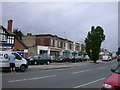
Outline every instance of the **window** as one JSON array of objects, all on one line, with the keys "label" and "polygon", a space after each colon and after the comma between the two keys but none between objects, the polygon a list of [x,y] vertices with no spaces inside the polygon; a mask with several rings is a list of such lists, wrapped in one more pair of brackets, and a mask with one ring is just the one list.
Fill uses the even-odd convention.
[{"label": "window", "polygon": [[66,42],[65,48],[68,49],[68,43]]},{"label": "window", "polygon": [[0,41],[7,41],[7,36],[3,34],[0,34]]},{"label": "window", "polygon": [[21,60],[22,58],[16,53],[14,53],[16,59]]},{"label": "window", "polygon": [[0,34],[0,41],[2,41],[2,34]]},{"label": "window", "polygon": [[55,47],[57,47],[57,40],[55,40]]},{"label": "window", "polygon": [[59,40],[59,48],[61,46],[61,42]]},{"label": "window", "polygon": [[53,39],[51,39],[51,46],[53,46]]},{"label": "window", "polygon": [[12,44],[14,44],[14,36],[8,36],[7,41],[7,43]]},{"label": "window", "polygon": [[65,42],[63,42],[63,48],[65,48]]}]

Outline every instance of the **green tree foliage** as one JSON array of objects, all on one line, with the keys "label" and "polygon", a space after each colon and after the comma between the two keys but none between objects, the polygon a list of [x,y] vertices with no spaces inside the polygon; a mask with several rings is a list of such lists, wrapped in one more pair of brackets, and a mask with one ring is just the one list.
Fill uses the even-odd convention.
[{"label": "green tree foliage", "polygon": [[13,31],[14,35],[15,33],[17,37],[22,40],[22,36],[25,35],[21,32],[22,31],[18,29],[14,29]]},{"label": "green tree foliage", "polygon": [[[101,48],[101,44],[105,39],[104,30],[99,26],[96,27],[96,29],[93,25],[91,28],[91,30],[92,31],[88,32],[88,36],[87,37],[85,40],[86,45],[86,49],[85,47],[87,53],[91,60],[93,60],[96,64],[97,59],[98,61],[100,49]],[[90,49],[92,49],[92,51],[90,54]]]},{"label": "green tree foliage", "polygon": [[120,47],[119,47],[117,52],[115,53],[118,55],[120,55]]}]

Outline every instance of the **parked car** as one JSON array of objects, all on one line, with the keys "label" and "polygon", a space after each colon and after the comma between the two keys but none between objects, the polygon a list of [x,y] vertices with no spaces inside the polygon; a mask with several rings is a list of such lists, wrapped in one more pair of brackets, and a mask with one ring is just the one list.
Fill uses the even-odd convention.
[{"label": "parked car", "polygon": [[80,62],[84,61],[84,57],[80,56],[75,56],[72,61],[73,62]]},{"label": "parked car", "polygon": [[102,60],[103,61],[111,61],[112,60],[111,56],[105,55],[103,55]]},{"label": "parked car", "polygon": [[120,65],[117,65],[119,66],[115,69],[111,69],[112,73],[113,72],[106,80],[103,85],[102,90],[120,90]]},{"label": "parked car", "polygon": [[88,61],[89,60],[89,56],[87,55],[84,56],[84,61]]},{"label": "parked car", "polygon": [[49,65],[51,63],[51,59],[50,55],[46,54],[40,54],[42,55],[32,56],[28,58],[31,65],[32,64],[37,65],[41,64],[41,65],[45,64]]},{"label": "parked car", "polygon": [[118,63],[120,60],[120,54],[117,58]]},{"label": "parked car", "polygon": [[56,60],[58,62],[66,62],[68,59],[69,58],[63,55],[61,55],[57,57]]},{"label": "parked car", "polygon": [[68,62],[72,62],[70,61],[75,60],[74,56],[70,56],[72,55],[68,56],[65,57]]}]

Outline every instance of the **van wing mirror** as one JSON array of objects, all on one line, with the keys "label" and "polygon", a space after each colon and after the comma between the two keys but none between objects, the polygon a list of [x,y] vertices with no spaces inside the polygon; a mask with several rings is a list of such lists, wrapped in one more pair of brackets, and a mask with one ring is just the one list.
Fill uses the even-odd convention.
[{"label": "van wing mirror", "polygon": [[112,72],[115,72],[115,69],[111,69]]}]

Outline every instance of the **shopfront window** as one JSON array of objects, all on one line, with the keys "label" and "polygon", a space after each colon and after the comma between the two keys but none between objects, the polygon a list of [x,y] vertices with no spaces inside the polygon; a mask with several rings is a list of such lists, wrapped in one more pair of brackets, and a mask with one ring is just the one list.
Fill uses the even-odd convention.
[{"label": "shopfront window", "polygon": [[40,50],[40,54],[43,54],[48,53],[48,50]]}]

